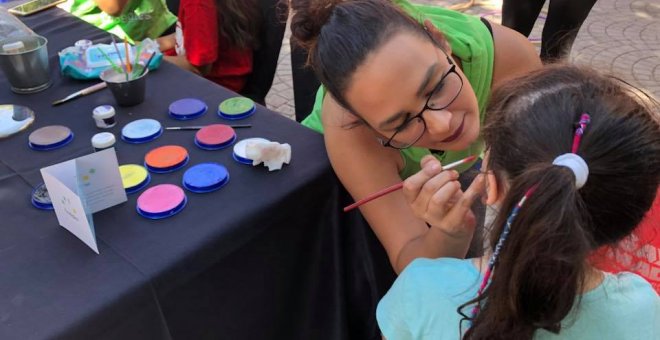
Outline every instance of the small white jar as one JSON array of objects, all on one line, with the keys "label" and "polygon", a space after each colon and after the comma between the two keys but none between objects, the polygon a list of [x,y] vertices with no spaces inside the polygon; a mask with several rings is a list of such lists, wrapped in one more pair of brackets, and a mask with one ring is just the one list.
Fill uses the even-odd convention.
[{"label": "small white jar", "polygon": [[102,105],[97,107],[93,111],[93,117],[95,121],[97,127],[107,129],[105,128],[110,128],[116,125],[115,114],[115,110],[113,106],[107,105]]},{"label": "small white jar", "polygon": [[92,145],[95,151],[100,151],[111,147],[115,144],[116,140],[115,136],[109,132],[102,132],[94,135],[91,140]]}]

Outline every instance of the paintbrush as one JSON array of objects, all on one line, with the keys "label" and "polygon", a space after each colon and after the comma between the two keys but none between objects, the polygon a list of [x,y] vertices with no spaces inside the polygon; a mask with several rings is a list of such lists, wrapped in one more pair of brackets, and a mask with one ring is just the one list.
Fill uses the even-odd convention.
[{"label": "paintbrush", "polygon": [[[203,128],[206,126],[186,126],[182,127],[166,127],[165,130],[198,130]],[[230,127],[235,128],[250,128],[253,126],[250,124],[231,124]]]},{"label": "paintbrush", "polygon": [[101,82],[101,83],[96,84],[71,94],[64,98],[53,102],[52,105],[55,106],[59,105],[85,95],[93,93],[102,89],[106,88],[107,84],[105,82]]},{"label": "paintbrush", "polygon": [[113,43],[112,43],[120,61],[120,66],[121,64],[122,68],[124,71],[127,83],[129,81],[128,74],[125,63],[124,62],[119,49],[117,46],[115,38],[113,34],[110,34],[112,39]]},{"label": "paintbrush", "polygon": [[129,46],[128,42],[126,37],[124,37],[124,45],[126,56],[126,65],[127,73],[130,75],[132,72],[132,67],[130,59]]},{"label": "paintbrush", "polygon": [[138,76],[138,78],[142,76],[146,71],[148,68],[150,63],[156,54],[156,53],[154,50],[141,71]]},{"label": "paintbrush", "polygon": [[[348,206],[344,207],[343,211],[347,212],[378,198],[390,193],[398,190],[402,188],[404,183],[403,181],[396,184],[371,194],[364,198]],[[452,169],[458,166],[472,161],[476,159],[477,157],[473,155],[465,158],[461,160],[454,162],[442,167],[443,171]]]}]

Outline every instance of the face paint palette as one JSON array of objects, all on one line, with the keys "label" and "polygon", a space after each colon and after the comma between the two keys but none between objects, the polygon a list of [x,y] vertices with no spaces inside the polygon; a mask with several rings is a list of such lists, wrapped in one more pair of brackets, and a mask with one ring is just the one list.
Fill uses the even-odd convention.
[{"label": "face paint palette", "polygon": [[36,130],[31,133],[28,138],[28,144],[33,150],[44,151],[53,150],[64,146],[70,143],[74,137],[73,132],[67,127],[60,125],[44,126]]},{"label": "face paint palette", "polygon": [[145,166],[150,172],[159,173],[166,173],[175,171],[186,165],[189,159],[188,153],[186,149],[180,146],[174,145],[166,145],[154,149],[148,152],[145,156]]},{"label": "face paint palette", "polygon": [[185,206],[187,202],[187,198],[182,188],[172,184],[160,184],[147,189],[137,198],[137,212],[142,216],[151,219],[160,219],[170,217],[180,212]]},{"label": "face paint palette", "polygon": [[231,120],[238,120],[246,118],[252,115],[256,111],[256,107],[254,103],[251,99],[243,97],[235,97],[223,101],[218,108],[218,114],[223,118]]},{"label": "face paint palette", "polygon": [[243,164],[252,165],[252,159],[247,158],[246,153],[246,147],[247,143],[252,142],[269,142],[269,140],[262,138],[247,138],[249,139],[244,139],[235,144],[233,150],[233,158],[238,162]]},{"label": "face paint palette", "polygon": [[8,137],[23,130],[29,126],[34,122],[35,116],[33,111],[25,106],[15,105],[0,105],[0,138]]},{"label": "face paint palette", "polygon": [[151,119],[139,119],[129,123],[122,128],[122,139],[127,142],[137,144],[152,141],[159,137],[163,131],[161,124],[157,120]]},{"label": "face paint palette", "polygon": [[221,124],[213,124],[204,127],[197,132],[195,136],[195,144],[199,147],[206,150],[217,150],[225,148],[234,143],[237,137],[233,128],[227,125]]},{"label": "face paint palette", "polygon": [[46,187],[44,182],[33,189],[31,197],[31,202],[33,206],[39,209],[46,210],[52,210],[54,209]]},{"label": "face paint palette", "polygon": [[127,164],[119,166],[120,175],[122,179],[122,183],[125,190],[127,194],[132,194],[138,192],[147,186],[150,182],[151,178],[146,168],[142,166],[135,164]]},{"label": "face paint palette", "polygon": [[173,119],[182,120],[190,120],[198,117],[202,115],[206,112],[208,108],[206,104],[202,101],[198,99],[192,98],[186,98],[175,101],[169,105],[169,114]]},{"label": "face paint palette", "polygon": [[229,182],[229,175],[227,169],[222,165],[215,163],[202,163],[191,167],[184,173],[183,180],[183,186],[188,190],[195,193],[205,193],[214,191],[219,189]]}]

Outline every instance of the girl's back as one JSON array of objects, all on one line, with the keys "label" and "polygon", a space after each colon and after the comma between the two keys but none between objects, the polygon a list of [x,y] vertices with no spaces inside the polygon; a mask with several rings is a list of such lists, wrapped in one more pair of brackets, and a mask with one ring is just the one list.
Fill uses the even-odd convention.
[{"label": "girl's back", "polygon": [[[456,311],[462,304],[476,296],[481,281],[483,277],[478,267],[481,261],[444,258],[439,259],[417,259],[407,266],[390,290],[378,305],[377,318],[384,337],[389,340],[404,339],[415,339],[454,340],[459,339],[459,327],[462,317]],[[617,275],[607,274],[601,284],[594,289],[581,295],[580,304],[563,320],[561,334],[554,334],[542,329],[535,332],[534,339],[564,339],[597,340],[614,339],[621,340],[660,339],[660,300],[648,282],[633,273],[621,273]],[[463,321],[463,330],[467,324]]]}]

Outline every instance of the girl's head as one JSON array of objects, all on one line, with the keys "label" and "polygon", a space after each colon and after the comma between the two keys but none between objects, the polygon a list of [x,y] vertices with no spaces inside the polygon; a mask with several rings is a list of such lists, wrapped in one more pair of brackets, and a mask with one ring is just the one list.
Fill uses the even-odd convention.
[{"label": "girl's head", "polygon": [[258,47],[259,25],[261,14],[257,2],[253,0],[216,0],[216,7],[218,18],[220,33],[233,45],[239,48],[246,49],[254,49]]},{"label": "girl's head", "polygon": [[[557,66],[546,68],[502,86],[494,93],[489,107],[483,134],[488,150],[487,169],[493,174],[489,176],[488,202],[501,202],[500,213],[494,223],[492,242],[494,247],[510,212],[528,189],[536,187],[515,218],[496,263],[491,283],[479,300],[484,305],[466,335],[467,339],[493,339],[500,338],[531,339],[535,329],[542,328],[556,332],[560,330],[560,322],[568,313],[583,288],[587,256],[593,250],[603,245],[616,243],[631,233],[651,206],[660,180],[660,126],[657,113],[623,82],[572,66]],[[576,188],[574,173],[568,168],[551,164],[557,156],[570,152],[577,123],[582,113],[590,114],[590,121],[583,134],[577,154],[583,158],[589,169],[588,179],[581,189]]]},{"label": "girl's head", "polygon": [[292,6],[295,13],[292,19],[292,33],[296,39],[309,49],[309,62],[317,76],[335,100],[356,117],[350,123],[365,123],[385,142],[389,140],[389,145],[399,148],[415,145],[444,150],[460,150],[466,148],[477,138],[479,131],[479,110],[474,92],[452,56],[446,39],[435,29],[428,29],[387,0],[322,1],[306,0],[293,0]]}]

